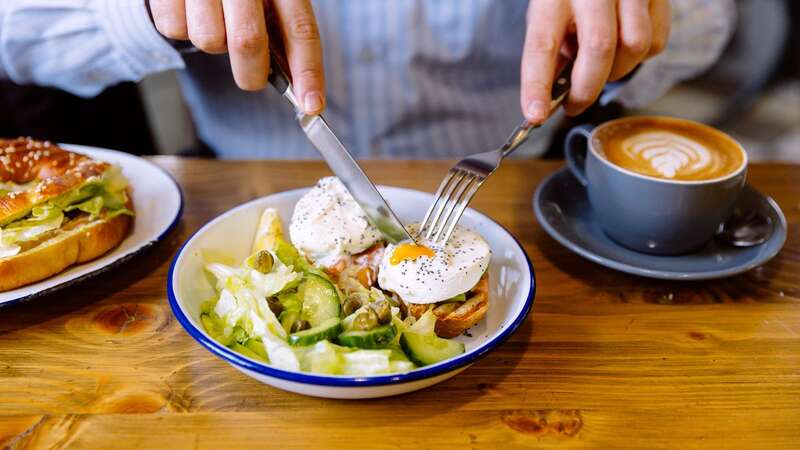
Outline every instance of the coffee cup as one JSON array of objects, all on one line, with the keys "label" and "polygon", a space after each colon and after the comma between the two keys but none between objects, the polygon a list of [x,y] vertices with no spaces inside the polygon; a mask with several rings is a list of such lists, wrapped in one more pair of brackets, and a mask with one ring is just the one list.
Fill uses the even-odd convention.
[{"label": "coffee cup", "polygon": [[570,170],[587,191],[594,216],[609,237],[623,246],[640,252],[663,255],[685,254],[703,247],[715,234],[720,224],[728,218],[745,183],[748,161],[747,154],[739,143],[725,133],[700,123],[677,118],[654,116],[635,116],[610,121],[595,127],[585,125],[571,129],[565,140],[565,154]]}]

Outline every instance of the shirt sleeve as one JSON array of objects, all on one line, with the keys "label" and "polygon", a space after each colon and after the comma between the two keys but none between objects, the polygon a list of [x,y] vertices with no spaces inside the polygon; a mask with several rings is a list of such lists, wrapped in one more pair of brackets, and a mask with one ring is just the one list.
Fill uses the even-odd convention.
[{"label": "shirt sleeve", "polygon": [[0,78],[6,78],[18,84],[33,84],[56,87],[77,95],[87,97],[97,95],[108,86],[124,81],[138,81],[148,74],[185,67],[180,55],[159,35],[151,21],[143,0],[1,0],[0,5]]},{"label": "shirt sleeve", "polygon": [[720,57],[735,29],[736,11],[733,0],[672,0],[672,22],[671,33],[665,50],[660,54],[645,62],[628,82],[609,87],[600,98],[602,104],[616,101],[631,109],[645,106],[660,97],[678,82],[697,76],[707,70]]}]

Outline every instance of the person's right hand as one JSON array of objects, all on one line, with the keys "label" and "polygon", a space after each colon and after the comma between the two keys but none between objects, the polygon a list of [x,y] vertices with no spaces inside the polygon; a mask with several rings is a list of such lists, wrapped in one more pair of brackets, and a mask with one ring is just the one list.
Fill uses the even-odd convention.
[{"label": "person's right hand", "polygon": [[266,86],[270,68],[269,49],[269,36],[266,25],[265,8],[272,8],[278,22],[293,80],[294,93],[301,102],[307,114],[318,114],[324,109],[325,97],[322,51],[318,29],[310,0],[148,0],[155,25],[159,32],[170,39],[189,40],[202,51],[213,54],[228,53],[235,82],[243,90],[259,90]]}]

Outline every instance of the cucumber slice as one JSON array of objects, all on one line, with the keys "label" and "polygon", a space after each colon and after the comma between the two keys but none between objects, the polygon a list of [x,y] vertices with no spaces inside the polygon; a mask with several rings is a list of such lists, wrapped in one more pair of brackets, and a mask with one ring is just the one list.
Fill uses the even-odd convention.
[{"label": "cucumber slice", "polygon": [[323,323],[315,327],[288,335],[288,343],[293,346],[306,346],[314,344],[319,341],[328,340],[333,340],[341,333],[342,329],[341,320],[337,317],[326,319]]},{"label": "cucumber slice", "polygon": [[405,331],[400,338],[400,344],[404,351],[411,361],[420,366],[430,365],[456,356],[465,352],[465,348],[464,344],[457,341],[440,338],[434,334],[423,334]]},{"label": "cucumber slice", "polygon": [[397,328],[391,323],[386,325],[380,326],[368,331],[364,331],[356,330],[344,332],[338,336],[337,340],[339,344],[349,347],[355,347],[363,349],[375,349],[384,348],[392,342],[397,333]]},{"label": "cucumber slice", "polygon": [[317,327],[325,321],[332,318],[339,318],[340,310],[339,296],[333,284],[327,280],[319,276],[312,274],[307,274],[305,280],[299,288],[299,294],[303,300],[300,319],[308,321],[312,327]]}]

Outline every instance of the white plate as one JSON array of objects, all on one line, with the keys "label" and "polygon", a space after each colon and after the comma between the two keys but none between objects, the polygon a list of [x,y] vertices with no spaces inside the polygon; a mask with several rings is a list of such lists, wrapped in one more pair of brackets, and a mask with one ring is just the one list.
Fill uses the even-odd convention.
[{"label": "white plate", "polygon": [[173,178],[164,170],[151,162],[139,157],[117,151],[63,143],[62,147],[68,150],[84,154],[96,159],[119,165],[132,186],[132,196],[136,215],[132,233],[124,239],[120,245],[99,258],[89,262],[73,266],[61,273],[36,283],[5,292],[0,292],[0,307],[19,301],[34,298],[82,281],[122,263],[162,239],[174,228],[181,216],[183,204],[181,191]]},{"label": "white plate", "polygon": [[[243,204],[219,216],[200,229],[186,242],[173,261],[167,283],[167,289],[171,307],[178,320],[191,336],[209,350],[242,372],[262,382],[278,388],[307,395],[334,398],[371,398],[400,394],[420,389],[450,378],[499,345],[523,323],[532,305],[535,292],[535,282],[533,269],[523,249],[513,236],[501,226],[484,215],[470,209],[466,211],[460,223],[485,237],[493,252],[490,267],[490,308],[485,319],[468,331],[470,335],[457,337],[466,345],[466,353],[452,359],[401,374],[357,377],[324,375],[285,371],[246,357],[229,349],[213,340],[203,329],[199,318],[201,303],[214,295],[213,288],[204,274],[201,252],[204,248],[221,250],[242,261],[249,252],[261,212],[268,206],[278,210],[286,226],[297,201],[308,189],[300,189],[275,194]],[[407,223],[418,221],[433,198],[430,194],[401,188],[379,187],[381,192],[401,219]]]}]

